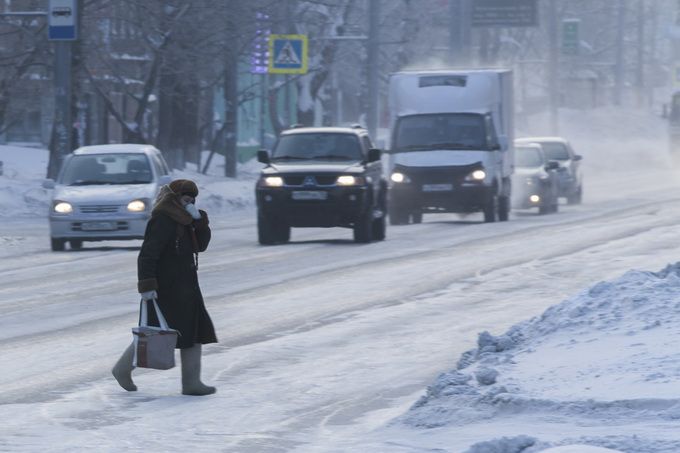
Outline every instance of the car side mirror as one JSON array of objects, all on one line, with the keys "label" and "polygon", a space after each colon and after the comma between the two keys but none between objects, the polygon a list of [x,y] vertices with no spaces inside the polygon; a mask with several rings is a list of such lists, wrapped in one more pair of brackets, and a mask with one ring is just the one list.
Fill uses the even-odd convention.
[{"label": "car side mirror", "polygon": [[376,148],[370,148],[368,152],[368,157],[367,162],[370,162],[368,163],[379,161],[381,158],[381,150]]},{"label": "car side mirror", "polygon": [[558,162],[556,161],[548,161],[548,162],[544,167],[546,171],[557,170],[560,166]]},{"label": "car side mirror", "polygon": [[42,183],[42,187],[46,189],[54,189],[55,187],[55,181],[52,179],[45,179]]},{"label": "car side mirror", "polygon": [[258,150],[257,157],[258,162],[265,164],[269,164],[270,163],[270,159],[268,151],[264,149]]},{"label": "car side mirror", "polygon": [[582,160],[582,156],[580,155],[575,155],[573,158],[574,161],[578,161]]}]

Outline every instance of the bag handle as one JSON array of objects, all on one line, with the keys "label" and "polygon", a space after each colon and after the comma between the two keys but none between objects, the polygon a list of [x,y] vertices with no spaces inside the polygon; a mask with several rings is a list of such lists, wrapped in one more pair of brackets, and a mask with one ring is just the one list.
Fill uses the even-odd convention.
[{"label": "bag handle", "polygon": [[[140,317],[140,326],[148,326],[148,306],[142,298],[141,302]],[[152,299],[159,323],[162,330],[170,330],[164,317],[162,313],[157,304],[156,299]]]}]

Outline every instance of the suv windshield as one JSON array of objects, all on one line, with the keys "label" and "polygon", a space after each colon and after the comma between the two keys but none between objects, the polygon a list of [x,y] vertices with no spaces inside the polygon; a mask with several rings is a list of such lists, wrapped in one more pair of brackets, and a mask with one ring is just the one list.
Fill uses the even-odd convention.
[{"label": "suv windshield", "polygon": [[335,160],[358,161],[363,159],[360,143],[356,135],[347,133],[301,133],[281,136],[272,153],[272,160]]},{"label": "suv windshield", "polygon": [[425,115],[416,115],[403,117],[399,120],[394,138],[394,151],[444,149],[487,149],[487,138],[485,133],[484,116],[477,114],[427,114]]},{"label": "suv windshield", "polygon": [[516,163],[517,167],[538,167],[543,165],[543,156],[540,149],[535,147],[515,147],[515,154]]},{"label": "suv windshield", "polygon": [[72,186],[79,185],[114,184],[147,184],[152,182],[152,173],[147,156],[143,154],[134,154],[113,153],[109,154],[83,155],[75,155],[68,161],[61,175],[59,183]]},{"label": "suv windshield", "polygon": [[567,160],[570,158],[568,150],[566,146],[563,143],[553,142],[551,143],[541,143],[547,159],[550,160]]}]

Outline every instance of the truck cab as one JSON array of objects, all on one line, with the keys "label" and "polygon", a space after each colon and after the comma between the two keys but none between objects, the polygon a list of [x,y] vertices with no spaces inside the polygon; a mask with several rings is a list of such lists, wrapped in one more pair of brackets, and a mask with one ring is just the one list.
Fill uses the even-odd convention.
[{"label": "truck cab", "polygon": [[475,71],[412,71],[393,74],[390,79],[391,137],[388,164],[390,191],[388,207],[391,224],[419,223],[424,213],[453,212],[460,213],[483,212],[485,222],[504,221],[509,217],[513,160],[512,142],[513,132],[512,80],[510,70],[479,70]]}]

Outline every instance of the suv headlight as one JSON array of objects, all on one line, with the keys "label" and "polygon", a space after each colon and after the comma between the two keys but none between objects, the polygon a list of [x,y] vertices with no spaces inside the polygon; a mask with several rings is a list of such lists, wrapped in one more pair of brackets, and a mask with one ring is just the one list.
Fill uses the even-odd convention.
[{"label": "suv headlight", "polygon": [[62,201],[59,201],[55,202],[53,207],[53,211],[60,214],[69,214],[73,212],[73,207],[70,203]]},{"label": "suv headlight", "polygon": [[409,183],[411,182],[410,178],[406,175],[402,173],[398,172],[394,172],[390,177],[391,181],[395,183]]},{"label": "suv headlight", "polygon": [[486,177],[486,173],[484,170],[478,169],[479,170],[475,170],[466,176],[465,181],[470,182],[479,182],[483,181]]},{"label": "suv headlight", "polygon": [[133,212],[143,212],[146,208],[146,203],[142,200],[134,200],[127,204],[127,210]]},{"label": "suv headlight", "polygon": [[340,186],[347,186],[362,185],[365,183],[365,179],[362,177],[353,176],[349,175],[342,175],[337,178],[336,184]]},{"label": "suv headlight", "polygon": [[267,187],[282,187],[284,184],[283,178],[278,176],[269,176],[261,179],[261,185]]}]

